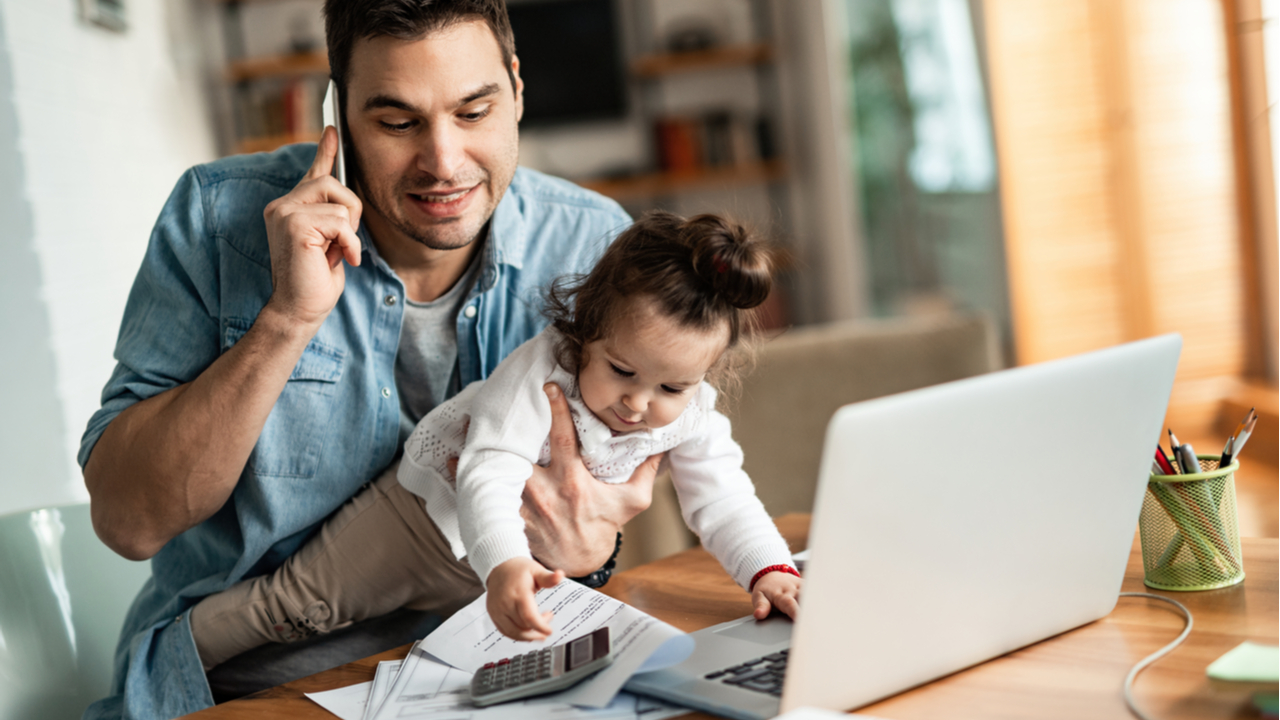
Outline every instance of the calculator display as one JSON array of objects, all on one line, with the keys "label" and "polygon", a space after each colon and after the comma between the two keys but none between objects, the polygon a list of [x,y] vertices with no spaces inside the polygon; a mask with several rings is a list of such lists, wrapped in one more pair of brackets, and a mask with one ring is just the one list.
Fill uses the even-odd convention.
[{"label": "calculator display", "polygon": [[568,669],[572,670],[588,662],[591,659],[592,639],[589,635],[578,639],[571,643],[569,651]]},{"label": "calculator display", "polygon": [[579,638],[571,642],[568,646],[565,661],[565,670],[570,671],[606,655],[609,651],[607,629],[602,628],[590,634]]}]

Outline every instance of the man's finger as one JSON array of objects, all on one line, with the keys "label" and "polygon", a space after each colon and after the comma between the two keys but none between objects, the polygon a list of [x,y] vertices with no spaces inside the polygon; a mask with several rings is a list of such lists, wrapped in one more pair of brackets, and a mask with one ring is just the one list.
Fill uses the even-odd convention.
[{"label": "man's finger", "polygon": [[552,423],[549,435],[550,452],[552,465],[573,461],[579,457],[576,430],[573,423],[568,404],[560,387],[554,383],[546,383],[543,388],[549,400],[552,417]]},{"label": "man's finger", "polygon": [[651,494],[653,485],[662,463],[666,456],[664,452],[649,457],[636,468],[629,480],[629,484],[637,485],[647,494]]},{"label": "man's finger", "polygon": [[301,182],[305,182],[331,174],[336,156],[338,146],[336,129],[331,126],[326,126],[323,131],[317,147],[317,152],[312,165]]}]

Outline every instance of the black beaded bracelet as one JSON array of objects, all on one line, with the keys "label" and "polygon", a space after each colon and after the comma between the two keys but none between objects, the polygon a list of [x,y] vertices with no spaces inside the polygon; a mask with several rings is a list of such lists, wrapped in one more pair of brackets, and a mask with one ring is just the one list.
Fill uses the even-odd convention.
[{"label": "black beaded bracelet", "polygon": [[614,551],[602,568],[585,576],[569,579],[584,585],[590,588],[598,588],[604,586],[610,578],[612,573],[616,566],[616,561],[622,545],[622,533],[618,532],[616,538]]}]

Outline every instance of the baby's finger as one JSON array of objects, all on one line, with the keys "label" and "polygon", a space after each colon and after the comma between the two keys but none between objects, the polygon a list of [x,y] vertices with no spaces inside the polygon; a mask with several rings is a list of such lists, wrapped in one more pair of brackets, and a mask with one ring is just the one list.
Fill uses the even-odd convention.
[{"label": "baby's finger", "polygon": [[532,593],[527,593],[519,602],[517,606],[518,622],[522,628],[526,628],[536,631],[544,636],[549,636],[552,632],[550,621],[552,614],[548,612],[544,614],[540,613],[534,597]]},{"label": "baby's finger", "polygon": [[771,604],[768,598],[762,592],[754,600],[754,605],[753,616],[758,620],[762,620],[768,617],[771,610]]},{"label": "baby's finger", "polygon": [[563,570],[557,570],[553,572],[549,571],[536,572],[534,577],[537,588],[542,589],[548,589],[556,586],[565,579],[565,574]]},{"label": "baby's finger", "polygon": [[798,611],[798,598],[791,595],[784,595],[774,600],[774,606],[795,621]]}]

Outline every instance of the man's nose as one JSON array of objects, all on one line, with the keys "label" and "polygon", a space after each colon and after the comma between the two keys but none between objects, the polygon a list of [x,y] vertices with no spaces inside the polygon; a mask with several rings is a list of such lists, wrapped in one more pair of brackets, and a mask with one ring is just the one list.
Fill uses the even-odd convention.
[{"label": "man's nose", "polygon": [[465,154],[461,132],[448,122],[436,124],[427,135],[418,157],[418,168],[442,182],[451,182],[465,161]]}]

